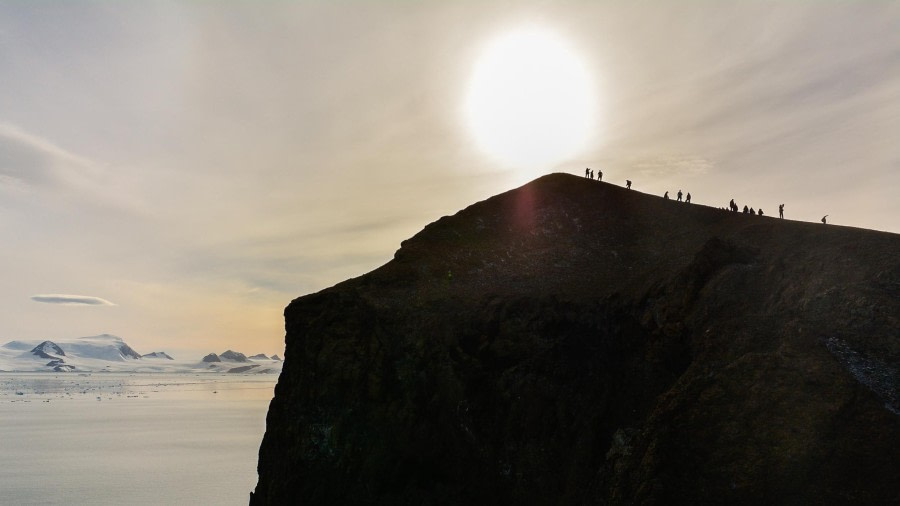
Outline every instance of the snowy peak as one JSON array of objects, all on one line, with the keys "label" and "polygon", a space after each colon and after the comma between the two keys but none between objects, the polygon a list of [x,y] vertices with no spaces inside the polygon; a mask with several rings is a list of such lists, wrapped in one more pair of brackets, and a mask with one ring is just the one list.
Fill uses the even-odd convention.
[{"label": "snowy peak", "polygon": [[171,356],[164,352],[159,351],[157,352],[153,352],[146,354],[142,355],[141,358],[160,359],[175,360]]},{"label": "snowy peak", "polygon": [[67,345],[71,352],[81,357],[112,361],[120,361],[140,359],[141,355],[124,342],[121,338],[107,334],[102,335],[78,338]]},{"label": "snowy peak", "polygon": [[202,360],[207,370],[241,374],[260,374],[277,372],[281,369],[282,363],[281,359],[276,355],[270,357],[262,353],[248,357],[244,354],[233,350],[228,350],[220,354],[211,353],[204,357]]},{"label": "snowy peak", "polygon": [[141,355],[117,336],[104,334],[88,337],[47,340],[41,342],[11,341],[0,347],[0,371],[52,371],[56,372],[77,371],[115,370],[134,367],[124,365],[141,359]]},{"label": "snowy peak", "polygon": [[23,351],[28,351],[35,347],[34,342],[27,342],[19,341],[13,340],[15,341],[10,341],[1,346],[2,348],[10,350]]},{"label": "snowy peak", "polygon": [[133,359],[139,359],[143,356],[137,352],[125,343],[122,343],[118,348],[123,357]]},{"label": "snowy peak", "polygon": [[230,349],[220,354],[211,353],[200,361],[195,357],[187,359],[178,359],[163,351],[156,351],[142,355],[117,336],[108,333],[92,336],[39,341],[20,340],[10,341],[0,345],[0,372],[65,372],[69,371],[86,372],[194,372],[262,374],[280,372],[283,363],[279,360],[269,358],[262,354],[256,355],[252,360],[242,353]]},{"label": "snowy peak", "polygon": [[231,350],[228,350],[219,355],[219,359],[237,362],[248,362],[248,358],[242,353]]},{"label": "snowy peak", "polygon": [[34,347],[30,352],[32,354],[40,358],[51,359],[58,359],[58,358],[66,355],[62,348],[54,342],[47,340]]}]

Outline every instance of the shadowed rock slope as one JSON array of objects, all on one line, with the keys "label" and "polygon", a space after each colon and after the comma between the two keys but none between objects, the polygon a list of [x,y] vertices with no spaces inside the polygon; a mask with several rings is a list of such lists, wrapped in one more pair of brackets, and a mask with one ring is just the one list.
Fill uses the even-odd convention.
[{"label": "shadowed rock slope", "polygon": [[269,411],[258,467],[260,479],[250,504],[369,504],[402,505],[505,504],[883,504],[900,502],[900,407],[897,394],[900,345],[900,235],[745,215],[666,200],[575,176],[554,173],[434,222],[402,245],[391,262],[370,273],[293,301],[286,309],[286,360]]}]

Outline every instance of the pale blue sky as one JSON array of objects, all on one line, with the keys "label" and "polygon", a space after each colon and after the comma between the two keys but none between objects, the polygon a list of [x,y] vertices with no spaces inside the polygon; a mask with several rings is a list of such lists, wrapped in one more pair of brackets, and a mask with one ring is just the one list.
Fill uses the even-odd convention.
[{"label": "pale blue sky", "polygon": [[[783,201],[789,218],[815,221],[827,213],[831,223],[900,232],[900,5],[896,2],[576,2],[225,2],[0,2],[0,280],[0,341],[113,333],[143,352],[178,349],[282,353],[282,309],[291,299],[366,272],[388,261],[401,242],[431,221],[540,175],[503,166],[479,151],[461,119],[462,102],[473,65],[488,40],[523,23],[538,24],[563,36],[584,60],[596,83],[598,132],[581,154],[545,170],[581,173],[586,166],[602,168],[607,181],[633,180],[637,190],[655,194],[684,189],[699,203],[721,207],[731,198],[774,213]],[[116,305],[65,306],[32,300],[32,296],[70,294],[101,298]]]}]

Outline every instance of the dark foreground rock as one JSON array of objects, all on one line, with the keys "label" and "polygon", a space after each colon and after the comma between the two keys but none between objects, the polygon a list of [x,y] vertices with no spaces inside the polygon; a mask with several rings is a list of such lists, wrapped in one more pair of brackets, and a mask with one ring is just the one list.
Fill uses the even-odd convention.
[{"label": "dark foreground rock", "polygon": [[404,243],[393,260],[376,271],[293,301],[286,309],[286,359],[269,411],[258,467],[260,479],[250,504],[867,504],[900,503],[900,408],[897,397],[900,359],[900,235],[751,216],[669,201],[574,176],[551,175],[438,220]]}]

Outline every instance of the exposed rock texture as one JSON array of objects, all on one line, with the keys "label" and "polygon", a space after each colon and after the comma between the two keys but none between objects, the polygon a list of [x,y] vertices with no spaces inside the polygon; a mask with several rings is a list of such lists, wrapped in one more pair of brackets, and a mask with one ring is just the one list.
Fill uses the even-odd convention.
[{"label": "exposed rock texture", "polygon": [[219,359],[237,362],[247,362],[248,358],[243,353],[237,352],[231,350],[227,350],[219,355]]},{"label": "exposed rock texture", "polygon": [[65,352],[55,343],[51,341],[44,341],[31,350],[32,354],[40,358],[53,359],[63,356],[65,356]]},{"label": "exposed rock texture", "polygon": [[211,353],[203,357],[202,362],[209,363],[221,362],[221,361],[220,357],[216,354],[215,353]]},{"label": "exposed rock texture", "polygon": [[158,359],[175,360],[171,356],[164,352],[161,351],[157,352],[153,352],[146,354],[142,355],[142,358],[151,358]]},{"label": "exposed rock texture", "polygon": [[143,356],[137,352],[129,346],[123,342],[118,347],[119,350],[123,357],[124,358],[139,359]]},{"label": "exposed rock texture", "polygon": [[247,372],[255,368],[259,367],[259,365],[257,364],[253,364],[251,365],[243,366],[232,368],[227,371],[227,373],[242,373]]},{"label": "exposed rock texture", "polygon": [[402,246],[391,262],[373,272],[292,302],[286,309],[286,359],[267,418],[252,504],[886,504],[900,501],[900,421],[897,399],[900,353],[900,235],[759,217],[669,201],[574,176],[551,175],[432,223]]}]

